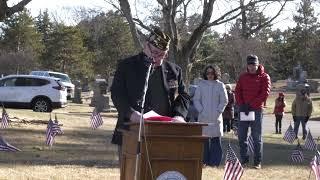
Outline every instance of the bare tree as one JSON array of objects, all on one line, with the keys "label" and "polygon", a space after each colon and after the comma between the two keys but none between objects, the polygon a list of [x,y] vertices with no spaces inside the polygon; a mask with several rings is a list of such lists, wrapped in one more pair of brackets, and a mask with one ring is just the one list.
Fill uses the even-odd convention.
[{"label": "bare tree", "polygon": [[[182,66],[183,70],[187,71],[189,64],[195,61],[195,57],[196,51],[206,30],[211,27],[226,23],[233,20],[242,15],[253,6],[262,5],[268,5],[271,3],[280,3],[281,5],[279,11],[276,16],[269,19],[268,23],[270,24],[273,19],[281,12],[287,0],[251,0],[247,2],[240,0],[241,3],[228,2],[231,4],[217,17],[212,17],[218,14],[219,9],[215,9],[216,0],[203,0],[196,13],[202,12],[201,15],[201,19],[197,26],[191,31],[188,40],[181,41],[179,29],[184,29],[180,27],[179,28],[176,19],[182,17],[186,20],[189,13],[187,9],[191,7],[190,0],[156,0],[157,7],[160,11],[162,16],[162,22],[160,22],[160,26],[169,34],[172,40],[169,52],[169,60],[177,63]],[[128,0],[118,0],[117,3],[111,0],[107,1],[115,7],[118,7],[126,18],[130,26],[131,32],[136,45],[141,47],[140,36],[137,24],[142,27],[148,27],[142,21],[135,17],[133,17],[132,10]],[[253,30],[253,32],[260,29],[267,24],[261,24]],[[189,81],[187,72],[186,82]]]},{"label": "bare tree", "polygon": [[15,5],[11,7],[8,7],[7,1],[9,0],[0,0],[0,22],[4,20],[7,16],[8,17],[17,12],[22,11],[25,6],[30,2],[32,1],[30,0],[22,0],[18,3]]}]

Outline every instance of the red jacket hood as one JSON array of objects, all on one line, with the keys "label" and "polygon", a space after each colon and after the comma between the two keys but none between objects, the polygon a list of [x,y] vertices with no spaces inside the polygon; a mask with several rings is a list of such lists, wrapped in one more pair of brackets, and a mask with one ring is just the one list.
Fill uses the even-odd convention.
[{"label": "red jacket hood", "polygon": [[[264,66],[260,64],[258,65],[257,74],[259,75],[263,74],[265,72],[264,67]],[[246,73],[249,73],[248,70],[249,69],[246,69]]]}]

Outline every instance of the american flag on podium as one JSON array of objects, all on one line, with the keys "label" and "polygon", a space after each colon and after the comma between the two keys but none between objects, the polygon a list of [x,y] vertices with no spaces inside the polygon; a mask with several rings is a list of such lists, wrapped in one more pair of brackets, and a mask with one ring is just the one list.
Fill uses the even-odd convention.
[{"label": "american flag on podium", "polygon": [[103,120],[100,114],[96,108],[95,108],[92,113],[91,115],[91,119],[90,123],[92,128],[95,129],[102,125],[103,124]]},{"label": "american flag on podium", "polygon": [[224,175],[224,180],[240,180],[242,175],[244,171],[243,167],[242,167],[240,162],[237,157],[230,144],[228,144],[227,148],[226,161]]},{"label": "american flag on podium", "polygon": [[52,146],[54,141],[55,136],[59,134],[62,134],[62,131],[59,125],[56,115],[55,116],[55,121],[52,121],[51,116],[50,118],[47,126],[46,135],[46,143],[48,146]]},{"label": "american flag on podium", "polygon": [[3,105],[2,108],[2,113],[1,124],[1,128],[7,128],[9,125],[9,117]]},{"label": "american flag on podium", "polygon": [[316,180],[320,180],[320,154],[318,150],[316,153],[316,154],[310,163],[310,165],[315,175],[316,179]]}]

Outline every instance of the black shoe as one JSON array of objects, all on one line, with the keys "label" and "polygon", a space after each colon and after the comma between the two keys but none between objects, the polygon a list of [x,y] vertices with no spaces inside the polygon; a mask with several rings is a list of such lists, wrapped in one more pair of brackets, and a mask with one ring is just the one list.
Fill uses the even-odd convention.
[{"label": "black shoe", "polygon": [[243,160],[242,159],[241,164],[243,168],[248,166],[249,160]]},{"label": "black shoe", "polygon": [[261,169],[261,163],[254,163],[254,169]]}]

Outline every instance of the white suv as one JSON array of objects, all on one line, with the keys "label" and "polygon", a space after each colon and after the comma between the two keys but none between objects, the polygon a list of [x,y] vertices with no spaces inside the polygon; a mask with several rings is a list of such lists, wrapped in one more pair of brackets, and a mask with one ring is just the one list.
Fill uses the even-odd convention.
[{"label": "white suv", "polygon": [[32,75],[41,76],[52,77],[59,78],[61,81],[62,85],[66,87],[67,89],[67,94],[68,92],[67,98],[70,99],[74,97],[74,93],[75,85],[73,84],[72,83],[68,75],[63,73],[50,71],[33,71],[29,74]]},{"label": "white suv", "polygon": [[40,112],[51,112],[55,108],[65,107],[67,103],[67,93],[65,87],[59,82],[60,80],[56,78],[36,76],[30,75],[10,75],[0,79],[0,102],[4,104],[7,107],[12,107],[31,108],[35,111]]}]

